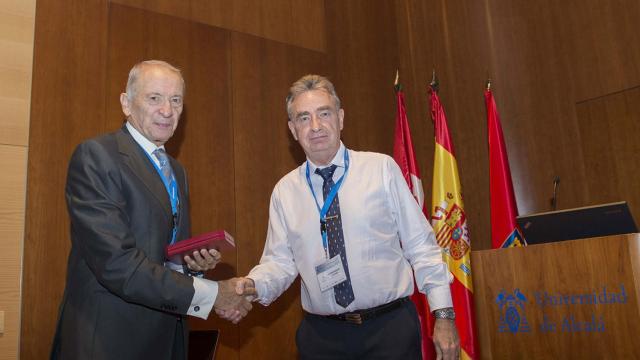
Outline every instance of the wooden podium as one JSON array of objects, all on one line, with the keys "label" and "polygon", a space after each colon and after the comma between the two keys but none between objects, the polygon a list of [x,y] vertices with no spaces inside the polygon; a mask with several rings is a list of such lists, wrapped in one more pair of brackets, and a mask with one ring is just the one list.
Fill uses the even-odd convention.
[{"label": "wooden podium", "polygon": [[640,288],[640,234],[629,234],[543,244],[519,248],[472,251],[472,262],[477,331],[482,359],[623,359],[640,358],[640,310],[638,306],[638,292]]}]

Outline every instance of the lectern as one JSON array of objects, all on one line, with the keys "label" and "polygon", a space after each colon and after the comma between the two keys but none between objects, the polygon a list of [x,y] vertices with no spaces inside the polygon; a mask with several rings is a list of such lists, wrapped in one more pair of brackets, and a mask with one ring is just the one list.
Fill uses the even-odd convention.
[{"label": "lectern", "polygon": [[640,234],[636,233],[535,245],[526,247],[477,251],[472,251],[472,263],[477,330],[482,359],[617,359],[640,358],[640,310],[638,306],[638,292],[640,288]]}]

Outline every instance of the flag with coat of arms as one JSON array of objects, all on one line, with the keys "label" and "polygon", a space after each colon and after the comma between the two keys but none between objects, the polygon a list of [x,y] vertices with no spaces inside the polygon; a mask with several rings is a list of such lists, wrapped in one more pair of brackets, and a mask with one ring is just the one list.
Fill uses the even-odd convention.
[{"label": "flag with coat of arms", "polygon": [[478,359],[479,355],[475,326],[473,298],[473,290],[471,264],[471,245],[458,170],[453,144],[449,131],[444,110],[437,93],[438,86],[435,77],[430,87],[430,100],[431,116],[434,124],[435,138],[434,165],[432,195],[432,224],[438,244],[443,248],[443,257],[454,277],[451,287],[452,298],[456,317],[455,321],[460,337],[461,359]]}]

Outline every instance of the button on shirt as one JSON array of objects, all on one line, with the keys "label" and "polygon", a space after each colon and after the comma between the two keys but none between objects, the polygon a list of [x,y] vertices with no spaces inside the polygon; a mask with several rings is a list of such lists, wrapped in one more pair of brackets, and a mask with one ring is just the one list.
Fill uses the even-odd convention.
[{"label": "button on shirt", "polygon": [[[207,319],[209,314],[212,309],[218,293],[218,286],[217,282],[199,278],[193,276],[193,283],[195,291],[187,315],[198,317],[203,319]],[[126,124],[127,129],[134,139],[147,154],[150,159],[158,166],[160,166],[159,159],[151,154],[159,147],[147,139],[128,122]],[[183,266],[168,262],[164,266],[179,272],[183,272]]]},{"label": "button on shirt", "polygon": [[[283,177],[274,188],[271,198],[267,239],[260,263],[247,275],[255,281],[260,303],[267,306],[287,289],[300,273],[302,281],[301,294],[304,311],[322,315],[335,314],[378,306],[413,293],[413,267],[419,289],[426,293],[430,308],[435,309],[452,306],[449,284],[452,277],[442,259],[441,250],[435,241],[434,233],[410,191],[395,161],[387,155],[369,152],[349,151],[349,169],[339,193],[346,252],[355,299],[346,309],[336,304],[332,288],[322,293],[317,279],[315,267],[327,260],[321,238],[318,211],[306,179],[306,163]],[[317,166],[309,161],[309,172],[318,203],[322,207],[322,177],[314,173]],[[345,148],[343,143],[331,163],[338,166],[333,176],[336,182],[345,172],[344,155]]]}]

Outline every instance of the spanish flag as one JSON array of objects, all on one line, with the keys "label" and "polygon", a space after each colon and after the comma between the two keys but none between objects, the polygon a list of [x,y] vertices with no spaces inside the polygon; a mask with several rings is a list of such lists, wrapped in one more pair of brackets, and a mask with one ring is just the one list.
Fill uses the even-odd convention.
[{"label": "spanish flag", "polygon": [[453,144],[448,128],[444,111],[437,93],[437,84],[434,80],[430,87],[430,101],[431,113],[435,131],[435,147],[432,200],[432,224],[438,244],[443,248],[443,257],[454,277],[451,290],[456,318],[455,322],[460,336],[461,354],[461,359],[474,359],[479,358],[479,354],[475,329],[473,298],[473,290],[470,251],[471,247],[466,215],[464,207]]},{"label": "spanish flag", "polygon": [[[407,184],[419,205],[422,209],[425,216],[428,216],[427,209],[424,200],[424,194],[419,171],[416,159],[405,107],[404,95],[401,86],[398,82],[398,75],[396,75],[395,87],[397,104],[396,123],[394,142],[394,159],[400,167]],[[415,290],[411,298],[416,307],[421,327],[422,338],[421,340],[423,359],[427,360],[436,358],[435,350],[432,338],[433,336],[433,322],[425,295],[419,292],[414,283]]]}]

